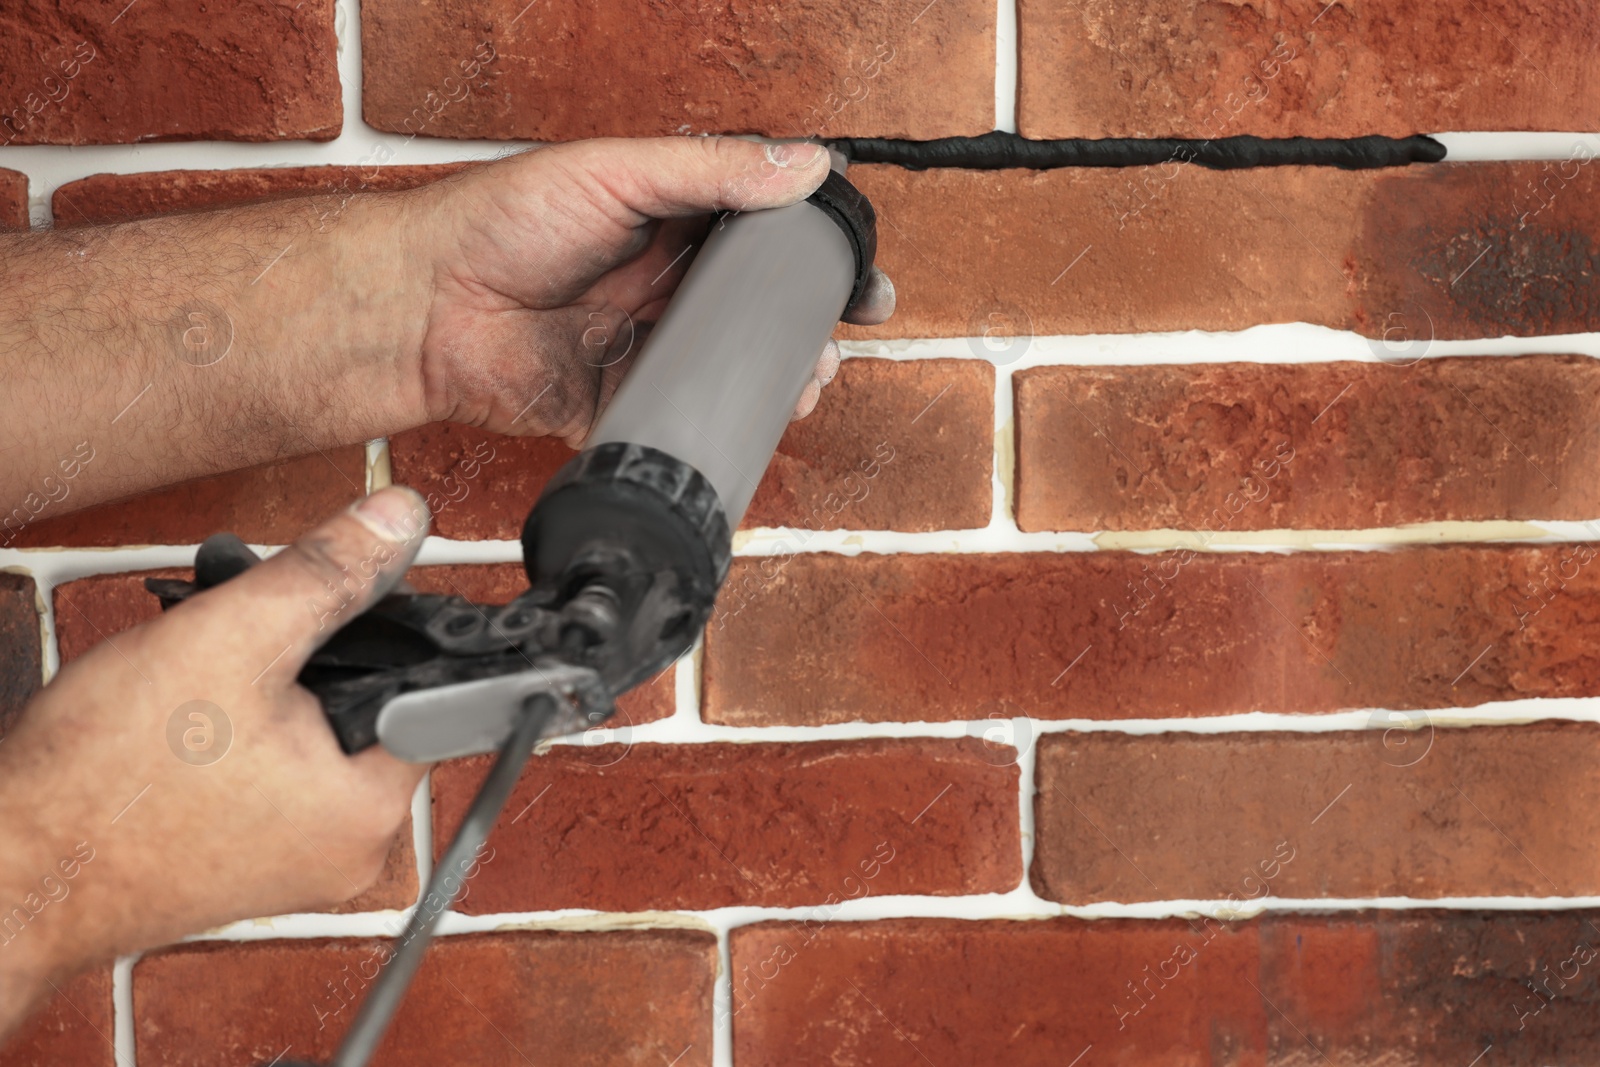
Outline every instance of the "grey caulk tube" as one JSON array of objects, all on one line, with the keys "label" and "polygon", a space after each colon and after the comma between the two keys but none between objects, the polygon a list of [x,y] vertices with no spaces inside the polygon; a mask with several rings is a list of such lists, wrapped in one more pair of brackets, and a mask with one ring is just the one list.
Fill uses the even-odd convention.
[{"label": "grey caulk tube", "polygon": [[737,528],[821,353],[850,298],[856,277],[855,252],[838,223],[809,201],[783,208],[731,215],[718,221],[585,446],[622,442],[652,446],[694,467],[714,486],[732,529]]}]

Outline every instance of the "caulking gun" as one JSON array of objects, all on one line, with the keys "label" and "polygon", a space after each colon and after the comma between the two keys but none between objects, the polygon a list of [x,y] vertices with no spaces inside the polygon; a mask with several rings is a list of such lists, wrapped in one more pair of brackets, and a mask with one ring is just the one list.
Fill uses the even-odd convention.
[{"label": "caulking gun", "polygon": [[[660,671],[689,649],[706,622],[730,564],[732,538],[834,325],[863,295],[877,248],[874,210],[837,166],[808,200],[785,208],[721,215],[582,451],[547,484],[523,526],[522,550],[530,588],[506,605],[477,605],[457,596],[393,593],[339,631],[306,665],[298,681],[318,696],[345,753],[378,744],[405,761],[426,762],[498,750],[499,756],[455,837],[440,856],[426,891],[333,1060],[334,1067],[366,1065],[402,999],[442,913],[450,906],[537,741],[592,728],[613,714],[615,698]],[[258,559],[238,538],[224,533],[208,539],[197,551],[194,582],[151,579],[146,584],[168,606],[239,574]]]}]

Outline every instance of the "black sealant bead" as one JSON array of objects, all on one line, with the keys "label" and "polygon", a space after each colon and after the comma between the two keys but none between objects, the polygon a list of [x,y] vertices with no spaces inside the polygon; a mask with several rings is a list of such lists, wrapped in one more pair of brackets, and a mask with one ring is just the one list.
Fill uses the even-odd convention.
[{"label": "black sealant bead", "polygon": [[1446,149],[1438,140],[1420,135],[1403,138],[1368,136],[1346,139],[1230,137],[1207,140],[1166,138],[1146,139],[1130,138],[1031,140],[1012,133],[996,131],[975,137],[955,137],[924,141],[860,138],[837,139],[827,142],[854,163],[885,163],[918,170],[938,167],[976,169],[1091,167],[1123,167],[1185,161],[1217,170],[1292,165],[1331,166],[1346,169],[1370,169],[1444,160]]}]

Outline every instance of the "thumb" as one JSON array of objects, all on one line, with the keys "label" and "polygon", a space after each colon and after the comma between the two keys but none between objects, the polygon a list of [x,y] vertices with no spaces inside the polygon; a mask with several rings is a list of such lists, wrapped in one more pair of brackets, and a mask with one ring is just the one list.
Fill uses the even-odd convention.
[{"label": "thumb", "polygon": [[261,677],[291,683],[316,649],[400,582],[426,537],[430,513],[420,495],[405,487],[390,487],[375,492],[301,537],[293,544],[207,594],[238,598],[230,616],[246,620],[264,648],[283,649]]},{"label": "thumb", "polygon": [[786,206],[806,198],[820,186],[829,171],[829,152],[822,145],[811,143],[766,144],[733,137],[668,137],[649,139],[599,139],[543,150],[562,154],[586,181],[585,188],[607,190],[623,205],[638,215],[635,226],[647,219],[700,215],[717,210],[756,210]]}]

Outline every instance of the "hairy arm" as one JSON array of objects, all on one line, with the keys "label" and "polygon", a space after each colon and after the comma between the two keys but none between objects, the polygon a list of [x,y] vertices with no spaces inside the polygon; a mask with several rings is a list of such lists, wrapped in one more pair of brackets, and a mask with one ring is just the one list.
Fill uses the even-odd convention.
[{"label": "hairy arm", "polygon": [[[811,145],[780,148],[726,138],[583,142],[547,148],[467,170],[410,192],[308,198],[109,226],[0,237],[0,455],[0,507],[53,514],[187,479],[382,436],[432,421],[454,420],[512,434],[554,434],[578,445],[691,262],[712,210],[779,207],[809,195],[827,174],[827,153]],[[853,321],[880,322],[893,310],[893,287],[878,273]],[[797,413],[808,411],[838,361],[831,345]]]},{"label": "hairy arm", "polygon": [[425,420],[417,367],[433,283],[425,254],[427,195],[386,194],[355,197],[330,227],[327,197],[293,200],[233,210],[0,238],[0,410],[0,502],[64,511],[199,476],[366,439]]}]

